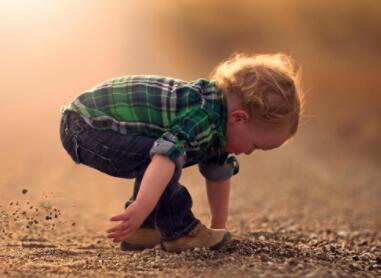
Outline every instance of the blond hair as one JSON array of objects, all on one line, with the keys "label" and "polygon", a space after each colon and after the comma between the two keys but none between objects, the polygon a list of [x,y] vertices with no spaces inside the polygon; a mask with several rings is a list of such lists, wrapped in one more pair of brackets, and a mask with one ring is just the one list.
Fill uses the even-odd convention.
[{"label": "blond hair", "polygon": [[296,133],[303,108],[303,94],[300,85],[301,70],[289,56],[281,53],[275,54],[264,54],[251,56],[247,56],[243,54],[234,54],[232,57],[218,65],[213,71],[211,75],[211,79],[216,81],[217,86],[221,88],[226,94],[231,94],[235,95],[240,99],[241,103],[248,111],[252,116],[269,123],[278,124],[287,123],[291,124],[290,129],[291,136]]}]

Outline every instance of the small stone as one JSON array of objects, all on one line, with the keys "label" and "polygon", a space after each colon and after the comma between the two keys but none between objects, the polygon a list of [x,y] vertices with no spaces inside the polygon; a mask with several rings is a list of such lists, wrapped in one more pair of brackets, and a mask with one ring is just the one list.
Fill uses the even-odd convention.
[{"label": "small stone", "polygon": [[146,248],[148,249],[144,249],[142,252],[142,254],[148,254],[150,251],[150,249]]},{"label": "small stone", "polygon": [[353,263],[349,266],[354,269],[359,269],[359,267],[360,269],[359,264],[355,263]]},{"label": "small stone", "polygon": [[299,262],[295,259],[290,259],[288,262],[289,265],[292,266],[296,266],[298,263]]},{"label": "small stone", "polygon": [[347,232],[343,230],[341,230],[338,232],[338,236],[342,237],[346,237],[347,236]]},{"label": "small stone", "polygon": [[51,208],[51,204],[48,202],[42,202],[41,206],[46,209],[47,209]]},{"label": "small stone", "polygon": [[266,262],[269,261],[268,255],[267,257],[265,254],[262,254],[260,257],[260,258],[262,262]]},{"label": "small stone", "polygon": [[22,194],[25,194],[29,191],[27,189],[22,189]]},{"label": "small stone", "polygon": [[263,235],[261,235],[261,237],[260,235],[258,239],[262,241],[265,241],[266,239],[267,238]]}]

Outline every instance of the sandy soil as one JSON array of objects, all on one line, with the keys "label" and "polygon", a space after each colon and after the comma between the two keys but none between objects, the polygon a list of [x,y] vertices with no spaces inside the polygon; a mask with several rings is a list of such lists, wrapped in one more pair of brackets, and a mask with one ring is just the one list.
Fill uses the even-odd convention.
[{"label": "sandy soil", "polygon": [[[38,158],[35,152],[14,151],[3,166],[0,208],[0,277],[133,277],[137,276],[182,277],[204,276],[219,277],[295,276],[316,277],[364,277],[381,276],[381,217],[380,156],[379,108],[367,109],[366,126],[358,120],[363,111],[339,116],[335,119],[325,119],[319,116],[307,118],[298,136],[289,144],[280,149],[269,152],[258,152],[249,157],[240,157],[241,173],[233,179],[230,215],[228,225],[234,236],[232,244],[220,251],[197,250],[175,254],[166,253],[159,247],[141,252],[123,252],[105,238],[105,231],[110,225],[107,218],[121,211],[124,202],[131,192],[131,181],[109,177],[83,166],[76,166],[64,152],[56,135],[49,146],[38,145],[37,150],[49,148],[49,152],[41,151]],[[194,212],[206,224],[209,220],[208,208],[202,179],[195,169],[186,169],[182,178],[183,183],[187,185],[194,199]]]}]

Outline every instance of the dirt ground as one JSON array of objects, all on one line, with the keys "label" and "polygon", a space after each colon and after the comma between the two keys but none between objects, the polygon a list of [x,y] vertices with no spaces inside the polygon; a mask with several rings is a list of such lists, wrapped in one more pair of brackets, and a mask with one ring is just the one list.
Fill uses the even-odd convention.
[{"label": "dirt ground", "polygon": [[[0,278],[5,277],[381,277],[381,100],[380,96],[381,40],[381,6],[378,1],[289,0],[285,1],[175,1],[104,1],[13,1],[0,1],[0,84]],[[74,164],[61,146],[58,135],[59,107],[81,92],[106,79],[124,74],[161,74],[189,80],[207,76],[215,65],[235,51],[253,53],[274,53],[280,51],[290,54],[302,65],[308,110],[296,138],[280,149],[240,157],[241,172],[233,178],[228,228],[233,235],[233,243],[220,251],[197,250],[176,254],[164,252],[160,247],[140,252],[123,252],[106,238],[106,231],[111,225],[108,218],[122,212],[124,203],[131,195],[132,181],[110,177],[87,167]],[[195,214],[204,224],[209,224],[209,212],[203,179],[196,169],[185,169],[181,180],[193,196]]]},{"label": "dirt ground", "polygon": [[[379,105],[367,102],[362,109],[345,110],[352,112],[340,114],[338,110],[335,118],[327,116],[333,111],[324,105],[304,119],[300,132],[292,142],[277,150],[240,157],[241,171],[233,180],[228,226],[234,237],[232,244],[220,251],[212,251],[201,249],[175,254],[164,252],[159,246],[139,252],[122,252],[105,237],[105,230],[110,226],[109,217],[120,212],[131,191],[131,181],[109,177],[87,167],[75,165],[61,147],[55,130],[48,131],[53,135],[38,143],[32,141],[30,149],[14,148],[11,155],[3,148],[7,161],[2,163],[0,214],[1,221],[0,238],[0,277],[195,277],[282,277],[286,276],[323,277],[381,277],[381,211],[380,207],[381,195],[380,112]],[[203,181],[196,169],[186,169],[181,180],[189,189],[194,199],[194,212],[203,222],[208,224],[209,214]],[[58,116],[51,121],[58,129]],[[7,142],[17,146],[17,141]]]}]

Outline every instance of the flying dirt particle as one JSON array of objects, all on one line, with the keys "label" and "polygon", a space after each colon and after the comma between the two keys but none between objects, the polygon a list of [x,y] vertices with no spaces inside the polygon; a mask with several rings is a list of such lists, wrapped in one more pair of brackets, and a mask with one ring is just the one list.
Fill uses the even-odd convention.
[{"label": "flying dirt particle", "polygon": [[22,189],[22,194],[26,194],[28,191],[28,189]]},{"label": "flying dirt particle", "polygon": [[73,221],[72,226],[75,226],[77,224],[74,222]]},{"label": "flying dirt particle", "polygon": [[45,201],[46,202],[42,202],[41,206],[46,209],[50,209],[51,208],[51,204],[49,202]]}]

